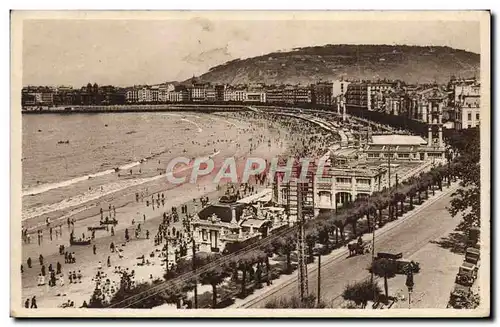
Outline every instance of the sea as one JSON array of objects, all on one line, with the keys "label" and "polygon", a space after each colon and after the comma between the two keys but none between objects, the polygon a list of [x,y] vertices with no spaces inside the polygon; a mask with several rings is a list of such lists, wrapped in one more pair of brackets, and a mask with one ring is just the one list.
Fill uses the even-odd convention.
[{"label": "sea", "polygon": [[207,140],[214,136],[213,131],[215,127],[218,135],[224,135],[235,123],[206,114],[146,113],[97,113],[95,114],[69,114],[65,115],[51,114],[23,115],[22,120],[22,219],[25,220],[55,211],[76,206],[81,204],[135,185],[139,185],[160,178],[159,171],[165,168],[168,160],[175,156],[184,155],[210,155],[217,150],[207,145]]}]

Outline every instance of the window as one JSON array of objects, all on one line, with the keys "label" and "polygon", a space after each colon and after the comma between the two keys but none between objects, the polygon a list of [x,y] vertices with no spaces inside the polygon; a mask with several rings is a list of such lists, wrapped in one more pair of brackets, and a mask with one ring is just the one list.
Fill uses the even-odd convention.
[{"label": "window", "polygon": [[351,178],[336,178],[336,182],[340,184],[350,184],[351,182]]},{"label": "window", "polygon": [[204,228],[202,231],[202,239],[203,241],[207,241],[207,232]]},{"label": "window", "polygon": [[467,116],[468,117],[467,120],[470,121],[472,120],[472,114],[470,113],[468,113]]},{"label": "window", "polygon": [[479,113],[476,113],[476,120],[479,120]]},{"label": "window", "polygon": [[356,183],[362,185],[369,185],[371,184],[370,181],[371,183],[370,179],[356,179]]},{"label": "window", "polygon": [[409,158],[410,156],[410,154],[408,153],[399,153],[398,156],[398,158]]},{"label": "window", "polygon": [[467,125],[469,129],[470,128],[473,126],[470,124]]}]

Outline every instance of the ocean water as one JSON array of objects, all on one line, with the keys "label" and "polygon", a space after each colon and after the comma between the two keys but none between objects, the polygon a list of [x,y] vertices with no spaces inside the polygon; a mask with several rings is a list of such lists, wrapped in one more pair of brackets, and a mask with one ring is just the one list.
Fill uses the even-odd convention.
[{"label": "ocean water", "polygon": [[[212,154],[216,149],[205,144],[212,138],[223,138],[229,130],[235,128],[234,122],[206,114],[150,113],[104,113],[102,114],[82,114],[60,115],[50,114],[24,115],[22,122],[22,164],[23,220],[49,213],[53,211],[77,206],[86,202],[131,186],[143,184],[158,178],[158,170],[164,168],[170,158],[180,155],[189,156],[206,156]],[[115,171],[116,166],[120,168],[120,178]],[[129,175],[129,169],[133,169],[133,174]]]}]

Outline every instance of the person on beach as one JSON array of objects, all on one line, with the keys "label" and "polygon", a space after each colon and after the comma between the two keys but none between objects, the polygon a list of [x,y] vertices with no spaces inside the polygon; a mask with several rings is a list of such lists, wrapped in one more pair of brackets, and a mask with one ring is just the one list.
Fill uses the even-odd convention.
[{"label": "person on beach", "polygon": [[31,268],[32,266],[32,262],[31,257],[28,257],[27,262],[28,268]]},{"label": "person on beach", "polygon": [[65,285],[64,279],[64,275],[62,274],[60,274],[59,277],[59,286],[62,287]]},{"label": "person on beach", "polygon": [[44,259],[42,254],[40,254],[39,257],[39,261],[40,265],[43,265]]},{"label": "person on beach", "polygon": [[107,259],[107,267],[111,267],[110,256],[108,256]]},{"label": "person on beach", "polygon": [[110,247],[111,254],[112,253],[116,252],[115,251],[115,246],[113,242],[111,242]]},{"label": "person on beach", "polygon": [[39,273],[37,282],[38,286],[42,286],[45,285],[45,278],[41,273],[40,275]]},{"label": "person on beach", "polygon": [[54,271],[52,271],[50,275],[49,286],[54,287],[56,286],[56,276]]},{"label": "person on beach", "polygon": [[36,309],[37,307],[36,296],[33,296],[31,300],[31,304],[30,308],[34,308]]},{"label": "person on beach", "polygon": [[24,304],[25,309],[26,308],[30,308],[30,300],[31,299],[27,298]]},{"label": "person on beach", "polygon": [[61,274],[61,270],[62,266],[59,261],[58,261],[56,265],[56,274]]},{"label": "person on beach", "polygon": [[125,230],[125,239],[127,243],[129,240],[129,233],[127,227]]},{"label": "person on beach", "polygon": [[93,254],[96,255],[96,246],[94,243],[93,248]]},{"label": "person on beach", "polygon": [[115,234],[113,226],[111,228],[111,236],[114,236]]},{"label": "person on beach", "polygon": [[45,278],[46,274],[46,270],[45,265],[42,265],[41,268],[41,272],[42,276],[44,276]]},{"label": "person on beach", "polygon": [[52,227],[50,227],[49,231],[50,237],[51,242],[53,239],[53,231]]}]

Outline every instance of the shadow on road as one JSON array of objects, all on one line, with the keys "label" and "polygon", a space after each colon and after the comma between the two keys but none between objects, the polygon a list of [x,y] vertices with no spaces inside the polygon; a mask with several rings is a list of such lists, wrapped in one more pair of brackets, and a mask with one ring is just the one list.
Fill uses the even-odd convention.
[{"label": "shadow on road", "polygon": [[466,238],[464,234],[460,232],[452,232],[446,237],[444,237],[437,241],[431,241],[431,243],[436,244],[437,244],[441,247],[449,250],[454,253],[460,254],[464,254],[465,253],[466,245]]}]

